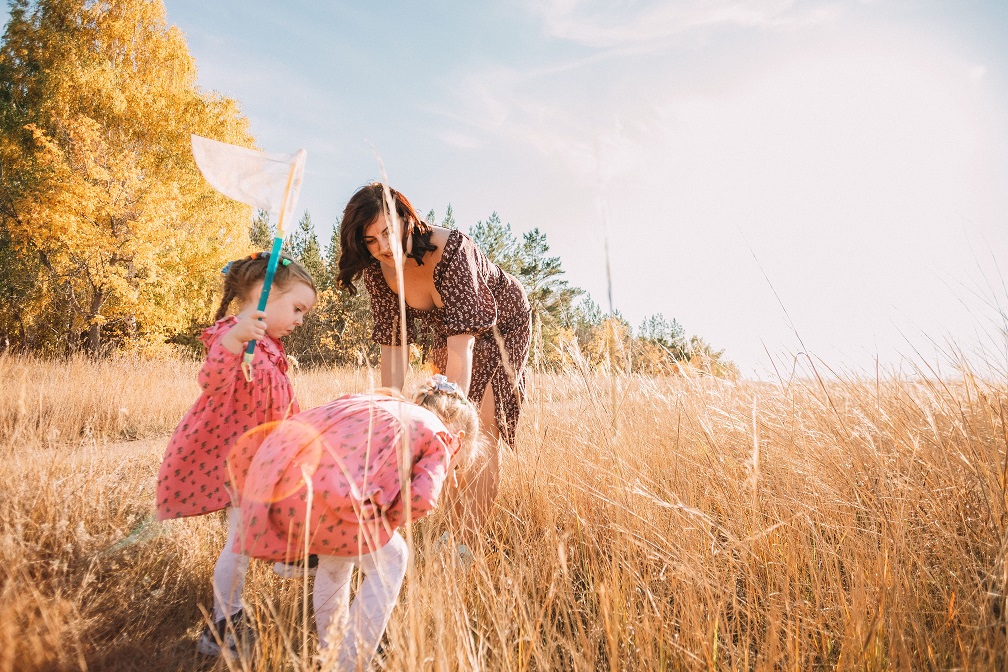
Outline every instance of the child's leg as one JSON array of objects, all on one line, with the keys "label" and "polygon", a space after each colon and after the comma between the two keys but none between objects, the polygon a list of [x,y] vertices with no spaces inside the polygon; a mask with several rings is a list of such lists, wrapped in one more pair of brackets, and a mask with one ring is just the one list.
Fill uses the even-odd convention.
[{"label": "child's leg", "polygon": [[349,625],[344,636],[339,658],[340,670],[357,670],[360,663],[366,668],[374,654],[397,600],[407,568],[408,548],[402,537],[396,532],[385,546],[372,553],[360,556],[359,562],[364,578],[351,606],[349,616]]},{"label": "child's leg", "polygon": [[228,536],[215,565],[213,578],[214,600],[213,621],[218,621],[234,614],[242,608],[241,599],[249,561],[249,556],[233,552],[234,543],[240,531],[240,510],[232,506],[227,509],[228,525]]},{"label": "child's leg", "polygon": [[314,580],[313,605],[318,633],[320,650],[327,648],[330,642],[329,631],[335,624],[345,629],[350,597],[350,585],[354,563],[352,559],[334,556],[320,555]]}]

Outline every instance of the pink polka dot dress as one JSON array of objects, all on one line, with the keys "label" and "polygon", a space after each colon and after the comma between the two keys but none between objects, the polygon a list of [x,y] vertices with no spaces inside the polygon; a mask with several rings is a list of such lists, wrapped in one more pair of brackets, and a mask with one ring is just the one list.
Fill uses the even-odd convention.
[{"label": "pink polka dot dress", "polygon": [[[208,350],[206,359],[197,377],[203,392],[178,425],[168,444],[157,479],[157,518],[163,519],[206,514],[232,505],[234,498],[227,467],[228,453],[248,431],[265,423],[279,420],[299,410],[287,373],[288,366],[282,344],[268,336],[257,344],[252,382],[247,382],[240,368],[241,356],[229,352],[222,344],[222,338],[238,321],[232,316],[219,321],[203,332],[200,338]],[[253,453],[261,438],[246,437],[236,449]]]},{"label": "pink polka dot dress", "polygon": [[[408,342],[417,342],[417,332],[414,322],[418,319],[433,327],[432,360],[438,371],[444,372],[447,360],[447,337],[462,334],[472,334],[475,338],[468,398],[478,409],[488,384],[492,386],[495,402],[495,416],[503,438],[513,450],[515,443],[515,433],[525,393],[525,369],[531,342],[531,307],[520,282],[488,259],[469,237],[457,230],[449,232],[441,258],[433,270],[434,285],[442,300],[443,307],[425,311],[406,306]],[[373,341],[383,345],[399,345],[399,298],[386,281],[377,260],[364,269],[363,278],[369,295],[374,322]]]},{"label": "pink polka dot dress", "polygon": [[[349,557],[369,553],[384,546],[398,527],[405,522],[406,508],[400,480],[399,459],[406,436],[408,462],[410,518],[416,521],[435,507],[448,474],[449,463],[457,448],[457,441],[435,414],[415,404],[380,394],[347,395],[287,419],[264,440],[248,465],[232,464],[235,474],[248,474],[242,486],[241,510],[243,549],[248,555],[268,560],[291,560],[302,557],[306,533],[309,553]],[[308,482],[313,493],[310,510],[308,504]]]}]

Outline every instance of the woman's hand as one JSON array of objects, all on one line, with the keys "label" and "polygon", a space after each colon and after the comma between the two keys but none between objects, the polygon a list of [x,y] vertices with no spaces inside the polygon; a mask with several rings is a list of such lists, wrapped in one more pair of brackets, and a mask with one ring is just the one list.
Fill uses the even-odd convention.
[{"label": "woman's hand", "polygon": [[254,340],[259,341],[264,339],[266,335],[266,325],[264,320],[266,313],[262,311],[256,310],[238,316],[238,321],[223,337],[221,343],[231,354],[241,354],[248,342]]},{"label": "woman's hand", "polygon": [[[459,385],[464,395],[468,396],[472,372],[472,361],[475,337],[469,333],[447,337],[447,360],[444,374],[448,380]],[[405,372],[403,360],[403,350],[401,346],[392,346],[382,345],[380,361],[382,386],[401,389],[405,381]]]}]

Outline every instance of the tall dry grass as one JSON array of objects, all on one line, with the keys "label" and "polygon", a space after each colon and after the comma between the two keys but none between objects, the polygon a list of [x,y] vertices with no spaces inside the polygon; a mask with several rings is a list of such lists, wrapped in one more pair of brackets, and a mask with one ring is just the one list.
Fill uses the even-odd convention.
[{"label": "tall dry grass", "polygon": [[[386,637],[386,669],[469,670],[839,670],[1003,669],[1008,661],[1005,630],[1006,548],[1006,382],[976,378],[964,364],[957,375],[939,379],[922,373],[822,382],[811,375],[775,382],[724,382],[687,373],[664,379],[595,376],[583,369],[556,376],[534,376],[516,451],[504,463],[501,495],[471,569],[430,548],[445,522],[435,517],[414,525],[415,561]],[[165,436],[195,397],[195,363],[124,361],[59,364],[0,358],[0,377],[9,382],[0,411],[0,670],[303,670],[311,665],[313,622],[303,623],[303,585],[274,577],[264,563],[253,563],[245,595],[260,635],[257,659],[229,663],[203,660],[193,650],[210,598],[210,575],[225,532],[220,515],[146,525]],[[367,370],[297,373],[293,378],[304,407],[371,384]]]},{"label": "tall dry grass", "polygon": [[[72,445],[82,440],[109,441],[129,440],[171,433],[182,416],[194,402],[200,392],[195,378],[201,362],[190,359],[158,359],[124,355],[98,360],[81,357],[57,361],[13,357],[0,353],[0,374],[4,383],[4,394],[0,404],[0,441],[9,445]],[[368,388],[377,374],[368,368],[335,371],[320,369],[291,372],[297,399],[307,409],[345,392]]]}]

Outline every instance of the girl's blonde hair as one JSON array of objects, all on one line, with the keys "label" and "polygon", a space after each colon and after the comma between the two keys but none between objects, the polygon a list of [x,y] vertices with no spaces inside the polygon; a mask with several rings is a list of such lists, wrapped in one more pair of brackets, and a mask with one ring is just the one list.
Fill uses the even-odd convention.
[{"label": "girl's blonde hair", "polygon": [[457,468],[463,472],[471,467],[480,453],[481,446],[478,410],[459,392],[448,392],[429,385],[416,393],[413,400],[416,404],[429,410],[439,417],[449,429],[464,430],[465,434],[461,441]]}]

